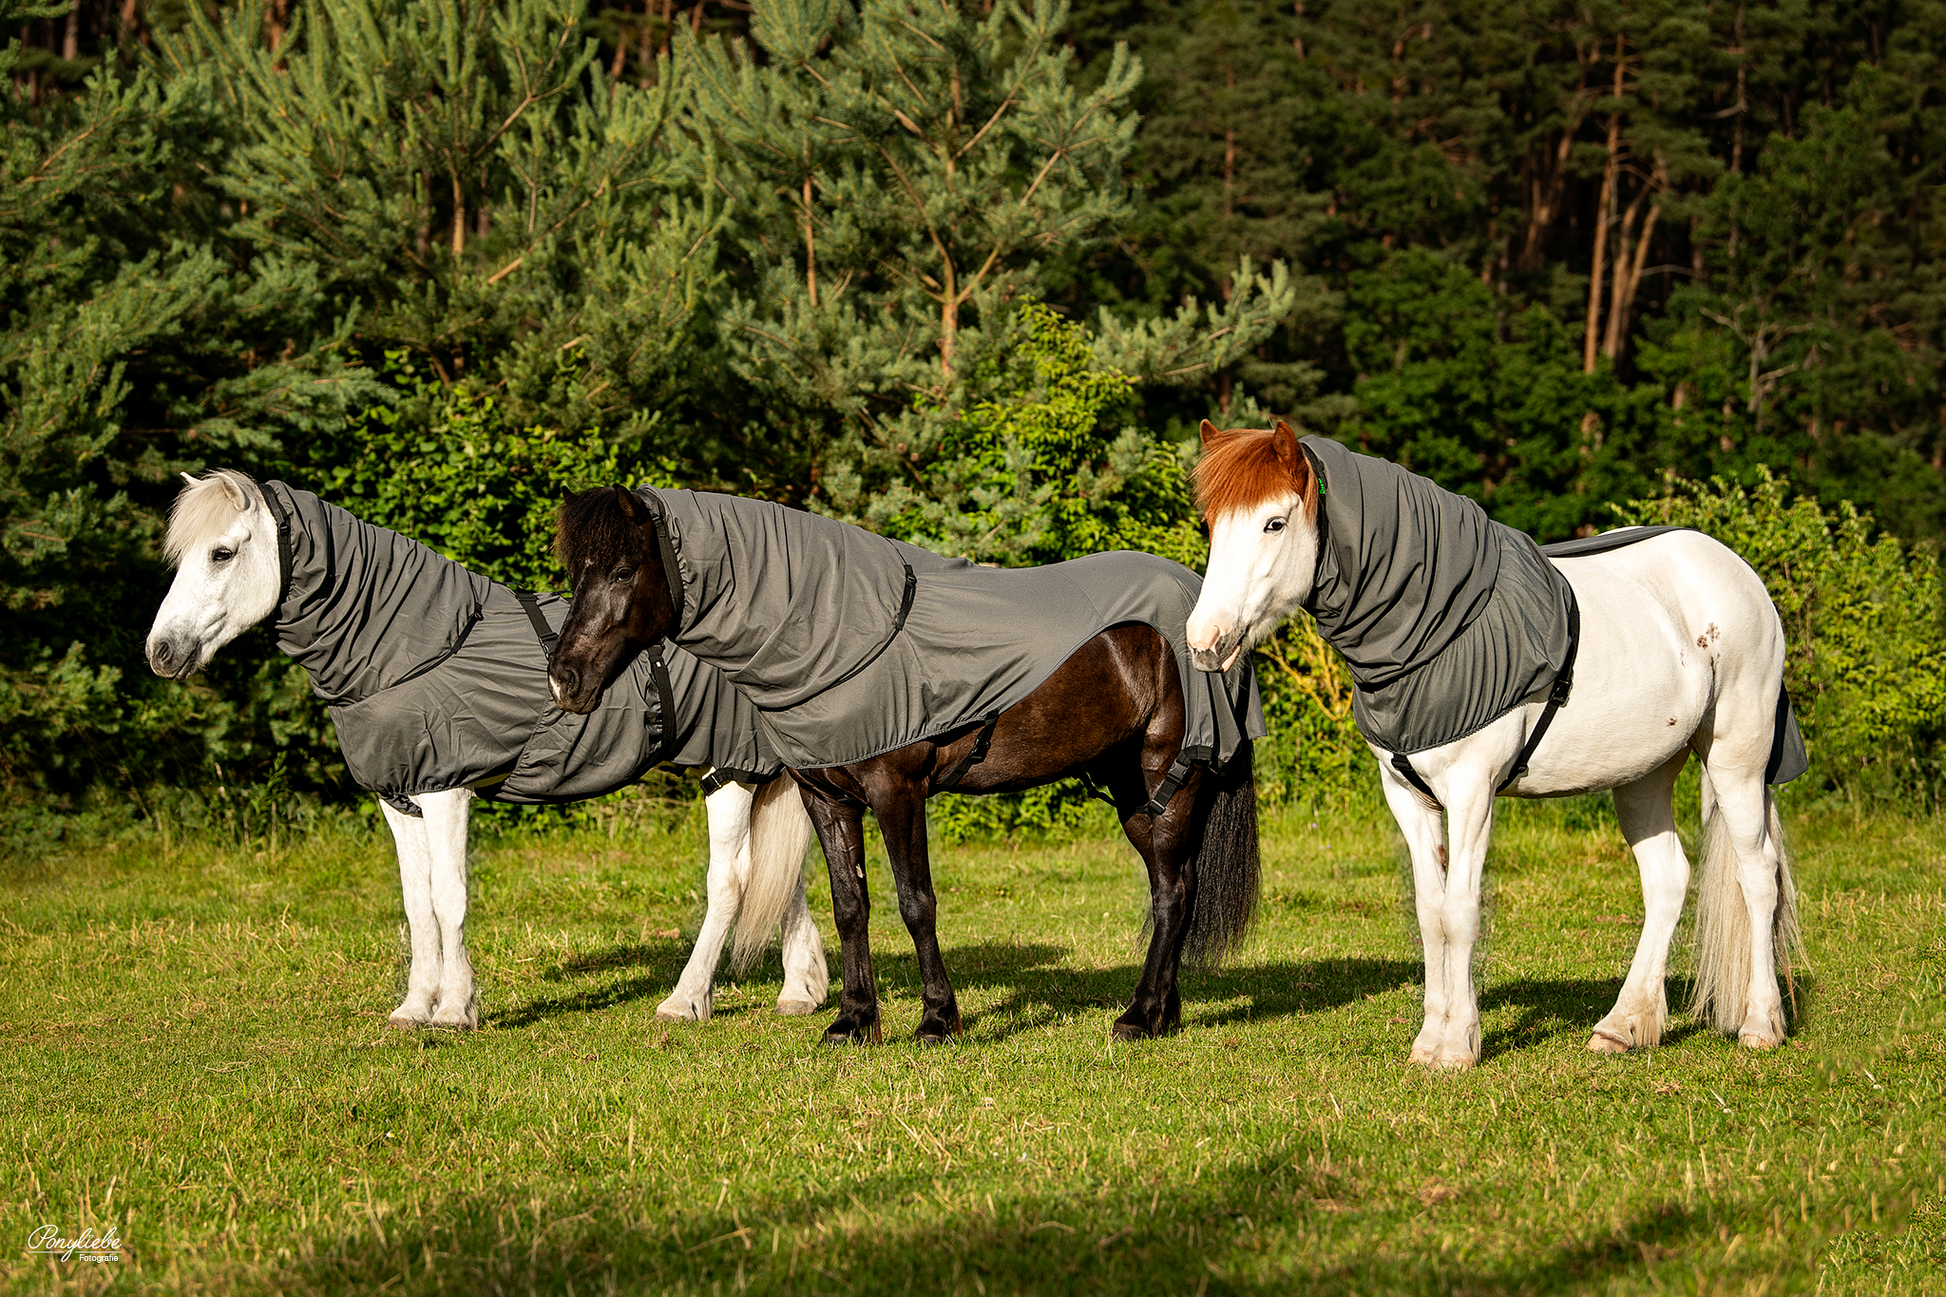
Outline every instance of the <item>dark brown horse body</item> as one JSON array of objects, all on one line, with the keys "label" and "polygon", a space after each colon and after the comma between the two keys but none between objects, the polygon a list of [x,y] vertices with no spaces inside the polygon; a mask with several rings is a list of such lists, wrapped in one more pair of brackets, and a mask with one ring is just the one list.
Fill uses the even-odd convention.
[{"label": "dark brown horse body", "polygon": [[[1177,972],[1181,957],[1213,960],[1242,935],[1254,908],[1258,883],[1254,789],[1246,740],[1227,769],[1215,775],[1194,764],[1170,787],[1185,732],[1184,694],[1173,649],[1150,625],[1118,625],[1089,639],[1024,699],[995,719],[846,765],[793,770],[825,851],[843,954],[843,993],[838,1017],[824,1035],[828,1043],[880,1038],[880,1019],[868,939],[869,902],[864,873],[863,812],[875,813],[888,850],[902,917],[915,943],[924,990],[919,1040],[934,1044],[960,1032],[960,1014],[936,937],[936,906],[929,865],[923,802],[936,792],[997,793],[1017,791],[1069,777],[1088,776],[1111,797],[1126,834],[1147,865],[1152,892],[1152,933],[1144,968],[1129,1007],[1113,1024],[1117,1037],[1146,1038],[1174,1027],[1181,1019]],[[583,493],[564,505],[557,549],[574,589],[573,607],[552,659],[555,698],[565,711],[586,711],[632,655],[662,640],[677,624],[678,595],[673,594],[654,513],[633,493],[619,488]]]}]

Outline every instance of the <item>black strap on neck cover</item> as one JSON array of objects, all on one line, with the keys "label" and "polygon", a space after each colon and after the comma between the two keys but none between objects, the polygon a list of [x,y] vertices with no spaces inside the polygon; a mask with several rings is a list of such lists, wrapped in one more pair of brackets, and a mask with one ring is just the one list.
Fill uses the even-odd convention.
[{"label": "black strap on neck cover", "polygon": [[[1567,615],[1568,627],[1568,643],[1562,666],[1550,691],[1543,711],[1530,731],[1508,775],[1494,790],[1497,796],[1527,773],[1531,759],[1560,709],[1570,699],[1580,632],[1578,600],[1569,586]],[[1440,804],[1429,784],[1419,775],[1406,754],[1394,753],[1391,760],[1393,767],[1406,782],[1436,806]]]},{"label": "black strap on neck cover", "polygon": [[539,609],[536,592],[517,590],[513,593],[532,624],[545,658],[550,661],[558,641],[558,635],[548,624]]},{"label": "black strap on neck cover", "polygon": [[293,569],[293,554],[292,523],[290,513],[278,496],[275,483],[267,483],[260,489],[267,508],[274,518],[277,530],[280,576],[278,603],[280,607],[288,593]]},{"label": "black strap on neck cover", "polygon": [[672,541],[668,507],[651,487],[636,488],[636,494],[645,498],[651,505],[651,526],[655,536],[673,611],[673,620],[664,638],[673,641],[681,630],[685,603],[683,579],[677,555]]}]

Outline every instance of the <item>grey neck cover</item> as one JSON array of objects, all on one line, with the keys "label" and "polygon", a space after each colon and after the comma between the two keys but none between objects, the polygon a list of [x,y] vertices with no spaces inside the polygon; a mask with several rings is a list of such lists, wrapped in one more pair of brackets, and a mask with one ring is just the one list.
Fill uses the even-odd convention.
[{"label": "grey neck cover", "polygon": [[1566,657],[1568,585],[1527,536],[1490,520],[1480,506],[1388,461],[1355,453],[1333,440],[1312,436],[1301,442],[1322,483],[1317,581],[1304,606],[1316,619],[1321,635],[1345,657],[1355,684],[1354,715],[1367,741],[1390,752],[1411,754],[1450,743],[1482,727],[1551,685]]},{"label": "grey neck cover", "polygon": [[318,696],[333,704],[354,702],[431,669],[457,649],[480,614],[493,583],[411,539],[365,522],[309,493],[274,481],[264,485],[265,496],[278,495],[278,511],[289,520],[289,567],[283,596],[272,623],[280,649],[307,669]]}]

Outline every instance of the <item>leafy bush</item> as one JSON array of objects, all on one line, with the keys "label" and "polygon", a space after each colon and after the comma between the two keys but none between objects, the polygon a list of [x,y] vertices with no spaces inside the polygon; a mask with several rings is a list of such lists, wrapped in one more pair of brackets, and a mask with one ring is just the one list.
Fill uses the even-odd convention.
[{"label": "leafy bush", "polygon": [[[521,426],[496,393],[444,388],[402,350],[388,353],[388,369],[400,392],[399,401],[369,406],[337,444],[298,469],[322,497],[373,523],[398,531],[483,574],[519,588],[549,590],[562,584],[552,551],[554,511],[564,491],[620,482],[667,487],[675,484],[668,464],[645,466],[594,431],[572,432],[545,426]],[[561,385],[571,385],[576,377],[572,359],[563,362]]]},{"label": "leafy bush", "polygon": [[1845,501],[1829,512],[1808,496],[1791,499],[1788,482],[1759,467],[1754,489],[1715,479],[1708,485],[1671,480],[1665,495],[1616,509],[1625,522],[1693,526],[1732,547],[1762,576],[1783,620],[1788,642],[1786,676],[1810,755],[1813,781],[1852,797],[1937,796],[1938,741],[1946,724],[1946,638],[1942,637],[1940,570],[1935,555],[1876,532],[1872,518]]}]

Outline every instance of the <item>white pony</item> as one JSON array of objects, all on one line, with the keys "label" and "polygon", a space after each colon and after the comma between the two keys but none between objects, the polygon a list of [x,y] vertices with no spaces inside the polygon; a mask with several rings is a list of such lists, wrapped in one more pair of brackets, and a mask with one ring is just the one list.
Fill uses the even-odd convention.
[{"label": "white pony", "polygon": [[[1615,1007],[1596,1026],[1587,1048],[1609,1054],[1659,1042],[1668,1019],[1664,985],[1667,951],[1685,898],[1690,870],[1672,816],[1673,785],[1691,751],[1702,760],[1703,876],[1699,887],[1694,1010],[1753,1049],[1776,1047],[1786,1032],[1776,969],[1797,943],[1794,888],[1766,775],[1789,712],[1780,692],[1785,648],[1783,628],[1761,580],[1734,552],[1698,532],[1673,531],[1599,554],[1554,560],[1580,605],[1579,657],[1569,656],[1572,698],[1554,712],[1544,743],[1525,751],[1548,706],[1546,684],[1497,719],[1446,745],[1410,753],[1402,771],[1394,753],[1373,743],[1385,796],[1409,848],[1426,968],[1423,1025],[1409,1053],[1413,1063],[1465,1069],[1479,1061],[1481,1040],[1472,955],[1479,929],[1480,889],[1495,796],[1557,797],[1612,789],[1620,827],[1639,862],[1646,921]],[[1187,633],[1198,667],[1218,670],[1268,636],[1295,609],[1309,604],[1321,569],[1319,462],[1282,422],[1272,431],[1219,431],[1206,421],[1196,484],[1212,537],[1208,572]]]},{"label": "white pony", "polygon": [[[712,1013],[714,976],[725,941],[736,926],[736,962],[745,964],[760,950],[768,932],[781,929],[785,980],[776,1011],[789,1015],[810,1015],[826,998],[828,977],[822,942],[806,904],[801,871],[811,827],[792,779],[782,775],[763,785],[728,781],[706,798],[710,846],[706,919],[678,985],[656,1012],[665,1021],[707,1021]],[[185,680],[242,632],[278,612],[287,576],[276,512],[260,486],[241,473],[220,470],[189,482],[174,504],[165,549],[178,572],[147,639],[147,660],[159,675]],[[381,798],[381,806],[395,840],[412,952],[405,998],[388,1018],[393,1027],[477,1027],[477,992],[464,938],[468,904],[467,850],[473,786],[406,797],[419,814],[415,817]],[[542,704],[546,701],[545,664],[532,668]]]}]

